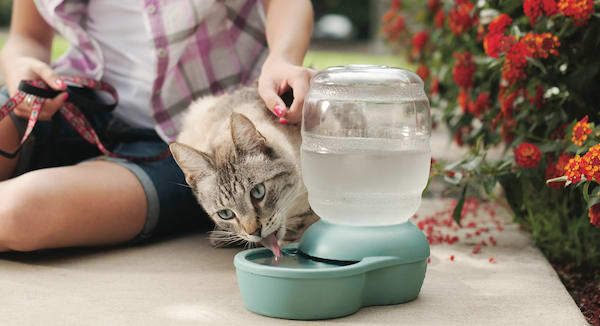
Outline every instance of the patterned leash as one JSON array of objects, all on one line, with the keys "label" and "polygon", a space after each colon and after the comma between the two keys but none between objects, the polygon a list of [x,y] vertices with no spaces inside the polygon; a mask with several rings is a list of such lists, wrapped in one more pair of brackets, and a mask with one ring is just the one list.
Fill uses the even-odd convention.
[{"label": "patterned leash", "polygon": [[[62,79],[68,86],[66,90],[69,94],[67,100],[59,110],[62,115],[77,132],[89,143],[96,146],[100,152],[109,157],[121,158],[136,162],[149,162],[163,160],[171,155],[168,147],[158,155],[146,157],[122,155],[111,152],[103,145],[95,131],[87,119],[81,112],[78,107],[109,112],[115,108],[118,102],[118,93],[112,86],[105,82],[76,76],[63,76]],[[35,96],[25,132],[16,151],[12,153],[0,150],[0,155],[9,158],[15,158],[22,148],[38,120],[39,113],[45,101],[56,96],[61,92],[50,88],[43,80],[24,80],[19,85],[19,92],[0,108],[0,121],[8,115],[20,104],[24,101],[27,95]],[[96,91],[104,92],[112,96],[113,102],[109,104],[92,100],[86,93],[86,89]]]}]

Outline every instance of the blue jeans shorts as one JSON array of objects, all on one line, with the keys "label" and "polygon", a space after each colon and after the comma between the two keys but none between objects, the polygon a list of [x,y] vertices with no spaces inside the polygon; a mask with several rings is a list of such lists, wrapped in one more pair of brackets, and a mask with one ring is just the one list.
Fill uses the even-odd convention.
[{"label": "blue jeans shorts", "polygon": [[[58,112],[51,121],[39,121],[36,125],[30,139],[23,148],[19,160],[16,175],[43,168],[72,165],[88,160],[100,160],[111,161],[126,168],[137,177],[144,190],[147,201],[147,217],[142,230],[132,241],[139,242],[157,236],[197,230],[206,230],[211,224],[210,219],[197,202],[190,188],[186,186],[184,175],[172,157],[153,162],[134,163],[125,159],[104,157],[92,144],[85,141]],[[82,108],[83,112],[99,135],[104,145],[110,150],[118,154],[136,156],[152,156],[161,153],[168,146],[153,129],[134,128],[115,118],[111,113],[99,112],[87,112]],[[21,136],[25,133],[27,120],[10,114]],[[4,88],[0,93],[0,106],[9,98]]]}]

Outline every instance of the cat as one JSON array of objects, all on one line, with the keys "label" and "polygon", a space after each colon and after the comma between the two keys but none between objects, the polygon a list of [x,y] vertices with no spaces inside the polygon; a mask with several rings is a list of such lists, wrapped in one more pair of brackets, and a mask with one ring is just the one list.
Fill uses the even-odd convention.
[{"label": "cat", "polygon": [[296,125],[281,125],[278,118],[268,111],[259,95],[256,87],[243,87],[229,94],[203,97],[192,103],[186,116],[176,142],[169,144],[174,158],[183,172],[199,203],[215,223],[216,230],[211,233],[211,243],[217,247],[240,241],[248,243],[252,246],[261,243],[279,257],[279,245],[298,241],[304,230],[318,219],[308,204],[306,189],[302,181],[300,165],[300,146],[301,142],[300,127]]}]

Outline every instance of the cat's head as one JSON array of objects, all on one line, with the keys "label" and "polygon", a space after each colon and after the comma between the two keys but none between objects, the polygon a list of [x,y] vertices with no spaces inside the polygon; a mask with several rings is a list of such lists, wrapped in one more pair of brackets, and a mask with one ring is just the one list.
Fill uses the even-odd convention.
[{"label": "cat's head", "polygon": [[300,193],[301,177],[294,159],[291,155],[271,144],[244,115],[233,113],[230,120],[231,139],[226,143],[216,145],[212,153],[204,153],[182,143],[173,143],[169,146],[175,159],[184,173],[186,181],[193,190],[199,202],[222,232],[213,232],[213,243],[222,244],[229,242],[246,241],[252,243],[263,242],[274,235],[281,240],[286,234],[286,219],[288,211]]}]

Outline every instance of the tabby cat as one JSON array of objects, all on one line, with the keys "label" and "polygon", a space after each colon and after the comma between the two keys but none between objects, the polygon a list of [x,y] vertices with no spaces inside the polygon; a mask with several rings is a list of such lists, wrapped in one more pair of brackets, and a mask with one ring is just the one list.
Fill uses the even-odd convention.
[{"label": "tabby cat", "polygon": [[211,233],[211,242],[215,245],[225,245],[239,241],[254,244],[260,243],[279,256],[279,244],[297,241],[307,227],[319,218],[309,208],[305,186],[302,181],[300,166],[300,127],[293,125],[280,125],[279,119],[267,110],[255,87],[244,87],[232,93],[219,96],[208,96],[195,101],[184,118],[182,130],[176,141],[170,145],[173,156],[184,173],[187,182],[194,192],[200,204],[216,224],[216,230]]}]

